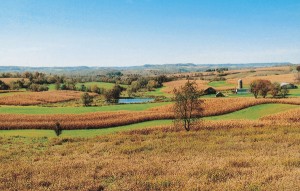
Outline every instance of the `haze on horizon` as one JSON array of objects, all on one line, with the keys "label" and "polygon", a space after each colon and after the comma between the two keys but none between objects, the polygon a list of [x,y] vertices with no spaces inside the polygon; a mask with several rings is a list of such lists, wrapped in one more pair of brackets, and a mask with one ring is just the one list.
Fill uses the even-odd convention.
[{"label": "haze on horizon", "polygon": [[126,66],[150,64],[181,63],[194,63],[199,64],[226,63],[285,62],[300,63],[300,1],[296,0],[204,0],[113,0],[0,0],[0,66]]}]

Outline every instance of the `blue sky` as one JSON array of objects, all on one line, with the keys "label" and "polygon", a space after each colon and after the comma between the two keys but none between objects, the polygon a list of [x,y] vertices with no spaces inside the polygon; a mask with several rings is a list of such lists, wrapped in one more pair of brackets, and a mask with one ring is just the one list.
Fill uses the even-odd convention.
[{"label": "blue sky", "polygon": [[152,64],[179,63],[195,63],[199,64],[214,63],[285,62],[300,63],[300,0],[294,0],[0,0],[0,65],[37,66],[122,66]]}]

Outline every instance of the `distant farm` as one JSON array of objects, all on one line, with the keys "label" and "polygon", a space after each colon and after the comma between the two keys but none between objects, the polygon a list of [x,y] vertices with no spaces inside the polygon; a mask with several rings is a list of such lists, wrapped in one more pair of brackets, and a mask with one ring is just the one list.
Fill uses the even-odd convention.
[{"label": "distant farm", "polygon": [[[300,187],[296,183],[300,174],[298,170],[300,162],[297,154],[299,149],[300,105],[300,67],[296,65],[286,65],[262,68],[237,69],[223,68],[213,68],[198,72],[165,73],[161,74],[137,73],[133,71],[110,71],[105,74],[76,76],[35,72],[6,72],[0,74],[0,143],[0,160],[5,162],[0,165],[0,190],[48,189],[53,190],[117,190],[121,188],[128,190],[196,190],[201,187],[207,190],[269,190],[275,187],[290,190]],[[190,108],[190,114],[176,113],[176,107],[180,109]],[[190,132],[185,131],[182,125],[190,122]],[[68,175],[74,178],[67,179]]]}]

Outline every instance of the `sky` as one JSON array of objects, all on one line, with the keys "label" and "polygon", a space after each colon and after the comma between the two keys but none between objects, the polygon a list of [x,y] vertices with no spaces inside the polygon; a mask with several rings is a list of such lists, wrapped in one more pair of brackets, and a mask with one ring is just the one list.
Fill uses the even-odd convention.
[{"label": "sky", "polygon": [[0,66],[129,66],[151,64],[193,63],[198,64],[274,62],[285,62],[300,63],[300,0],[295,0],[0,0]]}]

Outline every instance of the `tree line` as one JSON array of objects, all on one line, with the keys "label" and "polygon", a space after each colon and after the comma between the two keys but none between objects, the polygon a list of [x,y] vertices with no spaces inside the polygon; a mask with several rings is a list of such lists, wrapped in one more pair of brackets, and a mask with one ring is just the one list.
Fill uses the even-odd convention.
[{"label": "tree line", "polygon": [[288,95],[289,91],[287,87],[288,86],[282,86],[277,82],[272,83],[268,80],[259,79],[252,81],[250,84],[250,92],[255,96],[253,97],[258,98],[259,95],[263,97],[264,99],[269,93],[273,98],[277,97],[281,97],[284,98]]}]

